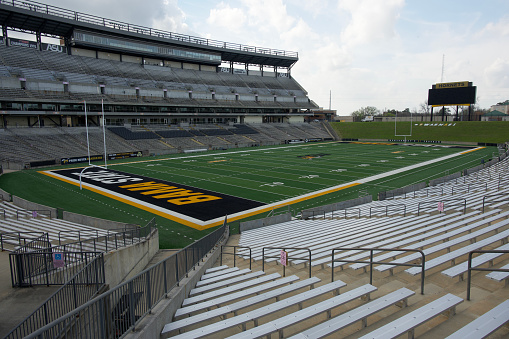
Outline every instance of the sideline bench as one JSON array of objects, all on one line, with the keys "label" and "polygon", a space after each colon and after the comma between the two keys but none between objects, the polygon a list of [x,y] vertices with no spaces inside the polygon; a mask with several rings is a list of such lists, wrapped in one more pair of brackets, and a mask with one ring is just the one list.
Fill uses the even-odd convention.
[{"label": "sideline bench", "polygon": [[404,308],[407,304],[407,299],[416,293],[406,288],[402,288],[396,291],[395,291],[354,309],[306,330],[291,337],[291,339],[308,338],[322,338],[332,334],[358,321],[362,321],[362,326],[363,328],[367,326],[367,317],[368,317],[395,304],[401,303]]},{"label": "sideline bench", "polygon": [[377,288],[369,284],[367,284],[334,297],[298,311],[294,312],[282,317],[259,326],[232,336],[228,337],[228,339],[259,338],[265,336],[269,336],[271,333],[279,331],[279,337],[284,339],[283,329],[301,322],[327,311],[327,318],[330,319],[330,314],[332,309],[340,306],[358,298],[365,296],[369,297],[370,293],[375,292]]},{"label": "sideline bench", "polygon": [[[181,320],[174,321],[171,323],[165,325],[161,334],[166,334],[169,332],[176,330],[180,330],[188,326],[218,317],[223,316],[225,319],[227,314],[233,313],[236,317],[238,311],[250,307],[262,302],[270,300],[274,297],[278,302],[280,297],[287,293],[293,292],[303,288],[309,287],[313,288],[313,285],[321,281],[319,278],[313,277],[302,281],[298,281],[290,285],[285,286],[247,299],[241,300],[235,303],[192,316]],[[192,313],[187,311],[184,312],[179,312],[185,308],[177,310],[175,317]]]},{"label": "sideline bench", "polygon": [[484,338],[494,332],[505,324],[509,322],[509,300],[507,300],[487,312],[452,334],[445,339],[473,339]]},{"label": "sideline bench", "polygon": [[452,294],[448,294],[440,298],[419,308],[414,311],[403,316],[359,338],[362,339],[368,339],[379,338],[383,339],[396,337],[408,332],[408,338],[414,338],[414,329],[418,326],[428,321],[445,312],[449,311],[449,316],[454,315],[455,313],[455,307],[463,301],[463,299]]},{"label": "sideline bench", "polygon": [[[339,289],[347,285],[343,282],[339,280],[330,283],[299,294],[257,309],[247,312],[243,314],[202,327],[173,337],[174,338],[198,338],[210,335],[221,331],[225,329],[241,325],[244,331],[246,322],[254,321],[254,325],[258,327],[258,320],[263,317],[292,306],[297,305],[302,309],[302,303],[327,293],[335,291],[339,294]],[[161,334],[169,333],[170,324],[165,325]],[[247,305],[244,307],[251,306],[252,305]]]}]

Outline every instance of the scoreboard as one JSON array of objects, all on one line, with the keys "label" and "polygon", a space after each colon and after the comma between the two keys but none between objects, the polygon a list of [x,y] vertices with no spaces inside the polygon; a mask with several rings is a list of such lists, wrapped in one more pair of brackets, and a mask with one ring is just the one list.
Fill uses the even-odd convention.
[{"label": "scoreboard", "polygon": [[465,81],[461,82],[443,83],[438,83],[428,90],[428,105],[437,106],[468,106],[475,103],[476,93],[476,86],[472,86],[472,82]]}]

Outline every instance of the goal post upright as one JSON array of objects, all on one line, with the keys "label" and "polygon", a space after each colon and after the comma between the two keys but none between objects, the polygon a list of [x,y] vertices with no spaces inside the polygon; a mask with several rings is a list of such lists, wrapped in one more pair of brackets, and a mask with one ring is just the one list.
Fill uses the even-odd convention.
[{"label": "goal post upright", "polygon": [[408,136],[412,136],[412,128],[413,122],[412,113],[410,113],[410,134],[398,134],[397,131],[397,113],[396,111],[395,120],[395,131],[394,133],[395,137],[404,137],[404,141],[405,145],[407,141],[406,137]]}]

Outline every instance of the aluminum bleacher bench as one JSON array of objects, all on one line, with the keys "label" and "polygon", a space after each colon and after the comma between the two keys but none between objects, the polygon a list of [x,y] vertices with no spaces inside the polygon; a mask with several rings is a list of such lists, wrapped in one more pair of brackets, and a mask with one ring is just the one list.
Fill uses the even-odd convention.
[{"label": "aluminum bleacher bench", "polygon": [[[509,230],[505,230],[492,236],[463,247],[430,260],[426,262],[425,266],[425,270],[428,270],[437,266],[450,262],[455,263],[455,259],[459,258],[460,256],[468,254],[471,251],[480,249],[485,246],[490,245],[498,241],[507,242],[507,238],[509,237]],[[421,268],[419,267],[413,267],[404,271],[412,275],[421,274]]]},{"label": "aluminum bleacher bench", "polygon": [[[301,281],[296,280],[300,279],[296,276],[290,276],[279,280],[282,281],[286,280],[285,283],[296,281],[290,285],[284,286],[237,302],[202,313],[180,320],[175,321],[166,325],[163,330],[162,334],[166,334],[175,330],[180,330],[188,326],[192,325],[211,319],[222,316],[226,317],[226,315],[232,313],[236,316],[239,311],[248,307],[251,307],[259,303],[270,300],[274,298],[279,302],[279,298],[287,293],[291,293],[303,288],[309,287],[313,288],[315,284],[321,281],[319,278],[314,277]],[[177,310],[175,317],[181,316],[192,313],[192,311],[186,307]]]},{"label": "aluminum bleacher bench", "polygon": [[332,309],[340,306],[358,298],[365,296],[369,297],[370,293],[374,292],[378,289],[370,284],[366,284],[355,289],[305,308],[251,329],[229,337],[227,339],[258,338],[269,335],[274,332],[279,332],[279,337],[284,338],[283,330],[288,327],[323,313],[326,312],[328,320],[330,318],[330,314]]},{"label": "aluminum bleacher bench", "polygon": [[[500,281],[505,280],[506,287],[507,286],[509,286],[509,272],[492,272],[488,274],[487,273],[486,277],[493,280]],[[509,264],[507,265],[500,267],[503,269],[509,269]]]},{"label": "aluminum bleacher bench", "polygon": [[205,273],[206,274],[208,274],[224,270],[230,267],[226,266],[228,265],[223,265],[221,266],[213,267],[206,270]]},{"label": "aluminum bleacher bench", "polygon": [[414,338],[414,329],[418,326],[423,324],[428,321],[445,312],[449,311],[449,316],[455,314],[455,307],[463,301],[463,299],[452,294],[448,294],[415,310],[359,338],[362,339],[370,339],[379,338],[383,339],[396,337],[408,332],[408,338]]},{"label": "aluminum bleacher bench", "polygon": [[213,277],[209,277],[211,278],[205,280],[201,280],[197,282],[196,287],[199,287],[218,282],[222,280],[230,279],[239,276],[243,275],[247,273],[252,272],[248,269],[245,269],[241,270],[237,268],[237,270],[229,271],[230,269],[224,270],[229,272],[224,274]]},{"label": "aluminum bleacher bench", "polygon": [[[347,285],[343,282],[338,280],[325,285],[320,286],[308,291],[287,298],[262,307],[212,324],[178,335],[171,337],[176,338],[198,338],[217,333],[225,329],[241,325],[245,331],[245,325],[247,322],[254,321],[254,325],[258,327],[258,322],[260,318],[295,305],[299,305],[299,308],[302,308],[302,303],[330,292],[334,291],[338,292],[340,288]],[[161,334],[169,332],[167,327],[165,326]],[[245,305],[244,307],[252,306],[250,305]]]},{"label": "aluminum bleacher bench", "polygon": [[475,339],[484,338],[494,332],[505,324],[509,322],[509,300],[507,300],[474,320],[449,336],[445,339]]},{"label": "aluminum bleacher bench", "polygon": [[402,288],[398,290],[376,299],[349,311],[344,313],[295,335],[289,338],[295,339],[314,338],[322,338],[332,334],[358,321],[362,321],[362,326],[363,328],[367,326],[367,317],[372,315],[395,304],[401,304],[403,307],[407,305],[407,299],[416,293],[406,288]]},{"label": "aluminum bleacher bench", "polygon": [[[492,231],[497,231],[499,228],[509,224],[509,219],[483,228],[479,230],[451,240],[447,241],[448,238],[458,233],[451,232],[429,239],[414,245],[417,248],[437,242],[439,240],[446,240],[446,241],[435,246],[424,249],[423,252],[427,255],[437,252],[444,249],[450,249],[450,247],[460,244],[466,241],[473,241],[477,237]],[[394,263],[405,263],[420,258],[420,254],[411,254],[395,260]],[[379,271],[383,271],[394,268],[394,265],[386,264],[375,267],[375,269]],[[474,225],[469,225],[457,231],[465,232],[465,230],[471,230]],[[428,268],[428,262],[426,262],[426,268]]]},{"label": "aluminum bleacher bench", "polygon": [[236,284],[230,284],[225,287],[211,291],[207,293],[200,294],[196,294],[196,292],[194,296],[184,299],[183,306],[189,305],[202,302],[211,299],[216,298],[223,295],[231,293],[257,285],[279,278],[280,274],[276,273],[265,276],[259,277],[257,276],[266,274],[262,271],[258,271],[251,274],[257,274],[248,280],[244,282]]},{"label": "aluminum bleacher bench", "polygon": [[209,279],[216,278],[216,277],[225,275],[239,270],[239,268],[237,267],[231,267],[233,268],[223,269],[225,270],[214,271],[209,273],[205,273],[201,278],[200,281],[203,281]]},{"label": "aluminum bleacher bench", "polygon": [[[469,231],[473,228],[488,222],[488,220],[473,224],[471,224],[479,219],[489,217],[493,214],[500,212],[500,210],[496,210],[471,217],[470,213],[465,216],[468,218],[452,224],[440,223],[427,227],[423,227],[421,232],[413,238],[404,240],[394,243],[388,244],[384,246],[395,248],[417,249],[421,249],[425,246],[439,241],[446,240],[453,236]],[[393,251],[374,257],[374,261],[381,261],[402,254],[402,251]],[[369,264],[356,263],[349,267],[355,270],[360,268],[364,268]],[[414,235],[413,231],[406,234],[409,235]],[[433,227],[439,225],[437,226],[447,225],[439,228]],[[398,238],[393,238],[393,240],[398,240]],[[410,240],[413,244],[408,244]],[[476,212],[470,212],[475,214]],[[432,236],[439,235],[436,237]]]},{"label": "aluminum bleacher bench", "polygon": [[[459,276],[459,280],[462,281],[464,277],[464,274],[468,272],[468,260],[452,267],[441,272],[442,274],[452,278]],[[472,259],[472,267],[476,267],[485,263],[489,263],[492,265],[494,259],[498,257],[503,255],[503,253],[487,253],[477,256]],[[497,250],[509,250],[509,244],[506,244],[494,249]]]},{"label": "aluminum bleacher bench", "polygon": [[208,310],[215,306],[219,307],[224,304],[234,301],[238,299],[245,298],[254,294],[259,294],[268,290],[281,287],[282,286],[293,283],[299,280],[298,276],[292,275],[293,276],[286,277],[279,279],[263,284],[246,289],[238,292],[232,293],[206,301],[198,303],[193,305],[182,307],[176,311],[174,317],[179,317],[184,315],[188,315],[201,310],[206,309]]},{"label": "aluminum bleacher bench", "polygon": [[189,296],[191,296],[207,292],[216,289],[223,287],[230,286],[246,280],[253,279],[261,276],[266,273],[262,271],[257,271],[229,279],[218,281],[218,282],[195,288],[190,291]]}]

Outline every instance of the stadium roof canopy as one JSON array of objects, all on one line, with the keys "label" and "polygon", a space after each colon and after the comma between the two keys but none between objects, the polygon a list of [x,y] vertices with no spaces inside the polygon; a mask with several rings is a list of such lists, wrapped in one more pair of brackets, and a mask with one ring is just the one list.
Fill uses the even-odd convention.
[{"label": "stadium roof canopy", "polygon": [[74,30],[78,30],[105,34],[132,40],[160,44],[192,50],[199,52],[220,53],[222,61],[237,63],[291,68],[298,59],[298,53],[296,52],[257,47],[208,39],[164,31],[113,20],[65,9],[28,0],[20,1],[14,0],[10,2],[0,2],[0,24],[3,28],[7,27],[13,29],[56,37],[71,38]]}]

